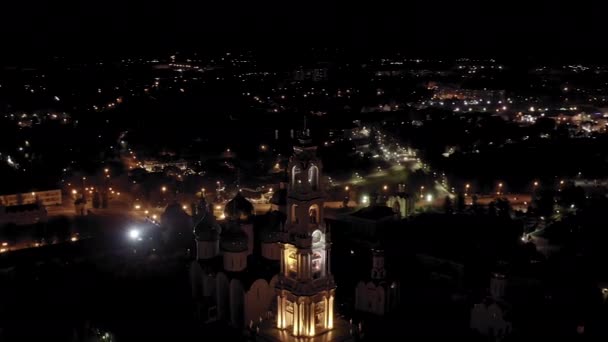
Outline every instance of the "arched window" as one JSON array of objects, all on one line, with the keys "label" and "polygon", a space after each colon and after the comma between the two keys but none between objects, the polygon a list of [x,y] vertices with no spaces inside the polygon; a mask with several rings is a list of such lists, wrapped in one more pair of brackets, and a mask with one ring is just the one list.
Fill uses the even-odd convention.
[{"label": "arched window", "polygon": [[309,223],[314,224],[318,224],[320,219],[320,217],[319,206],[316,204],[314,204],[309,207]]},{"label": "arched window", "polygon": [[317,244],[321,242],[322,238],[322,233],[321,231],[317,229],[312,234],[312,240],[313,244]]},{"label": "arched window", "polygon": [[291,172],[291,182],[292,186],[294,189],[298,188],[298,187],[301,182],[298,182],[299,174],[301,173],[301,169],[297,166],[293,166]]},{"label": "arched window", "polygon": [[297,211],[298,205],[296,204],[292,204],[291,209],[290,216],[291,214],[291,223],[297,224],[298,223],[299,223],[298,215]]},{"label": "arched window", "polygon": [[319,186],[319,170],[317,166],[313,165],[308,169],[308,181],[310,185],[312,190],[314,191],[318,190]]},{"label": "arched window", "polygon": [[399,207],[401,207],[399,202],[396,198],[393,204],[393,211],[398,214],[400,215],[401,213],[401,208]]}]

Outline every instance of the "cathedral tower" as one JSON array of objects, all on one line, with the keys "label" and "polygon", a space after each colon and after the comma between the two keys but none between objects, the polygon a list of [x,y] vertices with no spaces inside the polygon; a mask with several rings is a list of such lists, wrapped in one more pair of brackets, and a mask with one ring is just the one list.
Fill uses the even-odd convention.
[{"label": "cathedral tower", "polygon": [[288,167],[289,179],[286,204],[287,218],[283,240],[280,244],[281,252],[279,281],[277,283],[277,327],[287,331],[297,337],[316,336],[334,328],[334,307],[335,283],[330,271],[330,239],[325,226],[323,216],[324,193],[321,183],[322,164],[316,155],[316,147],[311,145],[306,131],[294,149],[294,155],[290,158]]}]

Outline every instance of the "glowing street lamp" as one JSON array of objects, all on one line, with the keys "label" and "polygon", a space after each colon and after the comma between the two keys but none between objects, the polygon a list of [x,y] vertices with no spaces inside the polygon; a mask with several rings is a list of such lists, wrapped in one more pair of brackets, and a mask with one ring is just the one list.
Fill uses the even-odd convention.
[{"label": "glowing street lamp", "polygon": [[349,186],[345,186],[344,189],[346,191],[350,190],[349,189]]},{"label": "glowing street lamp", "polygon": [[166,186],[162,186],[161,189],[162,192],[166,192],[167,189]]},{"label": "glowing street lamp", "polygon": [[384,191],[388,190],[388,186],[386,185],[384,185],[383,188]]},{"label": "glowing street lamp", "polygon": [[141,231],[138,229],[134,229],[136,228],[129,230],[128,235],[131,240],[136,240],[140,239]]}]

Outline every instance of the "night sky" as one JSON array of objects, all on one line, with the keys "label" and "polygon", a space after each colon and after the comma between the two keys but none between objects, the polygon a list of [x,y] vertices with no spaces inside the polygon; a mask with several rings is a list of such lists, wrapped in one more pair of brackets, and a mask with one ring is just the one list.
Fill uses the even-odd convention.
[{"label": "night sky", "polygon": [[389,48],[411,49],[415,53],[492,54],[555,54],[559,50],[561,55],[592,55],[600,52],[607,29],[604,20],[605,6],[599,0],[592,4],[581,1],[567,3],[552,1],[531,1],[526,4],[503,1],[471,0],[461,1],[368,1],[356,3],[352,1],[212,1],[158,0],[142,1],[120,0],[81,0],[77,1],[22,0],[18,1],[2,1],[0,12],[0,32],[9,53],[58,51],[107,53],[138,52],[158,49],[185,48],[201,49],[218,46],[230,47],[239,46],[255,47],[340,46],[384,49]]}]

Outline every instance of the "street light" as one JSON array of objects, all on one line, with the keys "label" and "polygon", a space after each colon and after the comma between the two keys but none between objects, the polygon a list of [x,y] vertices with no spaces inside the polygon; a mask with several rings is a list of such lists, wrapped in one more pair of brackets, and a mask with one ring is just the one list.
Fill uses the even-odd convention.
[{"label": "street light", "polygon": [[386,185],[384,185],[383,188],[383,190],[386,190],[384,191],[388,190],[388,186]]},{"label": "street light", "polygon": [[349,186],[345,186],[344,190],[347,191],[349,190]]},{"label": "street light", "polygon": [[132,240],[138,240],[140,238],[141,232],[139,229],[131,229],[128,234],[129,238]]}]

